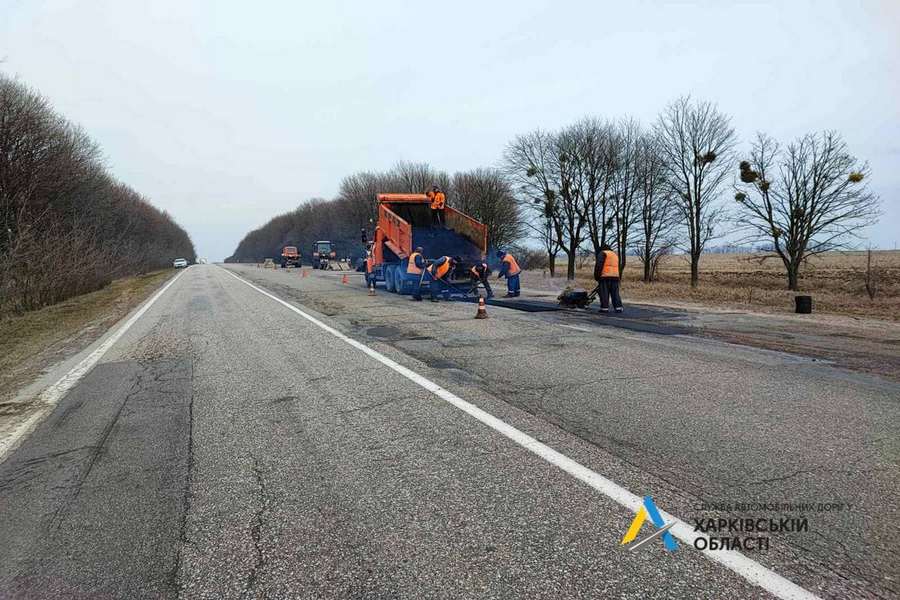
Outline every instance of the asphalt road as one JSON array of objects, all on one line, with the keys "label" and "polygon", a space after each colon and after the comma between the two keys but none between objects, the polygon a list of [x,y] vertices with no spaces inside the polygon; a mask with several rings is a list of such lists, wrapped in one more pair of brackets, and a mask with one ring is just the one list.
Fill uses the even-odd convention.
[{"label": "asphalt road", "polygon": [[331,333],[214,265],[190,267],[133,325],[0,467],[0,593],[3,597],[368,598],[766,598],[772,595],[683,542],[671,553],[657,539],[632,552],[619,544],[635,513],[466,412],[338,336],[343,334],[558,452],[689,523],[706,518],[806,519],[807,530],[770,533],[767,552],[745,551],[743,555],[822,598],[891,598],[900,595],[900,521],[898,517],[900,385],[800,357],[741,347],[645,327],[642,315],[618,321],[591,314],[527,313],[492,307],[488,320],[474,320],[472,304],[416,302],[383,292],[369,298],[355,273],[342,285],[341,274],[228,267],[231,271],[338,331]]}]

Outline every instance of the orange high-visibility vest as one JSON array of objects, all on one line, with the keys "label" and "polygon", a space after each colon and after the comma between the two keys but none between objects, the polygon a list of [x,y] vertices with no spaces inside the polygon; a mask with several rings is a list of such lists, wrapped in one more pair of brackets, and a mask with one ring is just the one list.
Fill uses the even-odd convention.
[{"label": "orange high-visibility vest", "polygon": [[610,250],[604,252],[605,257],[601,273],[601,277],[606,278],[619,278],[619,259],[616,253]]},{"label": "orange high-visibility vest", "polygon": [[502,259],[503,262],[508,263],[509,267],[507,272],[507,276],[514,276],[519,274],[521,270],[515,258],[511,254],[506,253]]},{"label": "orange high-visibility vest", "polygon": [[431,210],[443,210],[445,206],[445,195],[442,191],[437,191],[433,196],[431,204]]},{"label": "orange high-visibility vest", "polygon": [[441,257],[445,259],[443,263],[439,265],[436,270],[433,270],[434,264],[428,269],[434,273],[436,279],[443,279],[445,275],[449,272],[451,266],[450,261],[448,257]]},{"label": "orange high-visibility vest", "polygon": [[410,255],[407,270],[407,274],[420,275],[422,274],[422,269],[417,266],[415,261],[416,257],[422,255],[418,252],[414,252]]},{"label": "orange high-visibility vest", "polygon": [[470,270],[471,274],[475,277],[480,279],[481,273],[478,268],[480,266],[484,272],[487,268],[487,264],[481,263],[473,266]]}]

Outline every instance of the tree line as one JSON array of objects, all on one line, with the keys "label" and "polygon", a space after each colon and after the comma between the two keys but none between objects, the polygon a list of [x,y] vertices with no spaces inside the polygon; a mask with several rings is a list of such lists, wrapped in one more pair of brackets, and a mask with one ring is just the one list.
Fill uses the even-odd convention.
[{"label": "tree line", "polygon": [[110,175],[104,163],[100,147],[80,128],[55,111],[48,100],[19,81],[0,74],[0,268],[0,314],[30,310],[101,288],[116,278],[170,266],[175,257],[195,260],[195,251],[189,236],[167,213],[152,206],[145,197]]},{"label": "tree line", "polygon": [[616,250],[623,270],[630,255],[641,263],[644,282],[653,282],[661,258],[680,250],[690,258],[692,287],[700,281],[700,260],[710,241],[728,232],[735,243],[764,245],[783,262],[789,289],[798,290],[801,266],[813,255],[847,247],[879,217],[879,199],[868,187],[869,166],[852,155],[839,133],[828,131],[806,135],[784,146],[760,132],[747,156],[738,156],[738,140],[729,117],[713,104],[686,96],[669,103],[649,126],[630,118],[608,120],[589,116],[556,131],[537,129],[517,136],[507,144],[498,168],[483,168],[450,176],[425,164],[401,163],[385,173],[363,172],[345,177],[335,200],[308,203],[247,235],[229,260],[244,261],[277,255],[284,244],[330,237],[359,250],[359,229],[374,226],[376,192],[422,192],[435,183],[447,192],[448,203],[488,224],[490,246],[525,246],[528,241],[540,244],[546,266],[554,276],[558,256],[566,257],[566,277],[572,280],[585,251],[597,256],[606,245]]}]

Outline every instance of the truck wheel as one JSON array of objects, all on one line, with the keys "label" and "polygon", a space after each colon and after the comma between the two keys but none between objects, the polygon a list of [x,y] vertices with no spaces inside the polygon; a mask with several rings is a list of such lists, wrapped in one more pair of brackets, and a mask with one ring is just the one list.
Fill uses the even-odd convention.
[{"label": "truck wheel", "polygon": [[406,282],[404,273],[402,269],[398,267],[395,271],[395,287],[398,293],[402,295],[409,295],[410,293],[407,285],[405,285]]},{"label": "truck wheel", "polygon": [[392,265],[385,268],[385,285],[387,291],[393,293],[396,291],[395,286],[395,267]]}]

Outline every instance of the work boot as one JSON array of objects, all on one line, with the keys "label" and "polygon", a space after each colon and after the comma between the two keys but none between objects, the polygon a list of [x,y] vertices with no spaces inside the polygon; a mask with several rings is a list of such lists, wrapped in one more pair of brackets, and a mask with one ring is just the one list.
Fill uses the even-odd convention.
[{"label": "work boot", "polygon": [[514,298],[516,294],[508,293],[503,296],[505,298]]},{"label": "work boot", "polygon": [[616,309],[615,307],[615,312],[618,313],[623,313],[624,311],[623,307],[617,307]]},{"label": "work boot", "polygon": [[432,302],[439,302],[438,298],[434,297],[431,297],[430,300]]},{"label": "work boot", "polygon": [[607,308],[601,308],[600,307],[599,312],[604,313],[608,313],[609,311],[609,309]]}]

